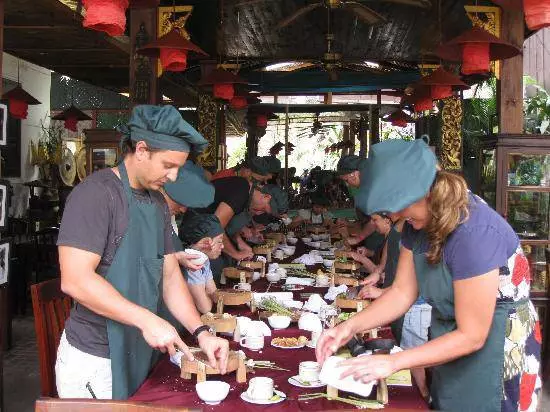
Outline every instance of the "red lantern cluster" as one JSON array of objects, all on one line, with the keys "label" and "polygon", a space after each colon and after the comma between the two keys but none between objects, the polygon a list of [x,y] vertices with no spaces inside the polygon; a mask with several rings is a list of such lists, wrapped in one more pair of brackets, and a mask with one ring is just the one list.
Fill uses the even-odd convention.
[{"label": "red lantern cluster", "polygon": [[261,114],[263,115],[258,115],[256,119],[256,126],[264,128],[267,127],[268,122],[268,118],[267,115],[265,115]]},{"label": "red lantern cluster", "polygon": [[550,26],[550,0],[523,0],[524,10],[526,22],[529,29],[534,30],[538,30]]},{"label": "red lantern cluster", "polygon": [[187,69],[187,61],[189,53],[208,56],[202,49],[180,35],[175,28],[165,35],[149,43],[138,50],[138,53],[146,56],[159,58],[163,71],[181,72]]},{"label": "red lantern cluster", "polygon": [[406,127],[408,123],[414,123],[415,120],[409,115],[402,110],[398,110],[388,115],[384,120],[387,122],[391,122],[392,126],[401,127]]},{"label": "red lantern cluster", "polygon": [[230,100],[233,99],[234,95],[234,88],[233,84],[229,83],[220,83],[218,84],[214,84],[213,87],[213,93],[214,97],[219,98],[226,100]]},{"label": "red lantern cluster", "polygon": [[21,85],[17,85],[17,86],[3,95],[2,98],[8,100],[8,110],[11,116],[17,119],[26,119],[28,115],[28,105],[35,105],[42,103],[36,99],[22,88]]},{"label": "red lantern cluster", "polygon": [[112,36],[119,36],[124,35],[126,23],[126,17],[125,12],[129,5],[129,0],[81,0],[86,12],[83,24],[84,27],[107,33]]},{"label": "red lantern cluster", "polygon": [[490,69],[490,43],[470,43],[468,44],[464,44],[462,51],[462,67],[461,72],[466,75],[487,73]]},{"label": "red lantern cluster", "polygon": [[52,117],[52,120],[63,120],[65,128],[74,132],[77,132],[77,122],[85,120],[91,120],[91,117],[77,108],[73,104],[67,109],[63,111],[63,112]]},{"label": "red lantern cluster", "polygon": [[200,80],[198,84],[201,86],[212,86],[213,97],[231,101],[235,95],[235,91],[234,84],[246,84],[247,82],[231,72],[221,69],[214,69],[205,78]]},{"label": "red lantern cluster", "polygon": [[241,110],[247,107],[248,106],[248,102],[245,96],[235,96],[231,99],[230,104],[231,108],[235,109],[236,110]]},{"label": "red lantern cluster", "polygon": [[440,67],[423,78],[418,82],[417,87],[426,88],[430,90],[429,94],[432,100],[438,100],[447,98],[453,96],[453,90],[465,90],[470,87],[457,76],[452,73],[445,70],[441,67]]}]

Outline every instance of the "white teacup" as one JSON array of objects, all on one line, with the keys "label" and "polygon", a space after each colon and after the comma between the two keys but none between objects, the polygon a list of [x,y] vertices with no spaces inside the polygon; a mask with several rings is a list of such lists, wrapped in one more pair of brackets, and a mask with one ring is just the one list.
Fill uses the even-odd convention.
[{"label": "white teacup", "polygon": [[272,272],[279,268],[279,264],[277,263],[270,263],[268,267],[268,271],[271,272]]},{"label": "white teacup", "polygon": [[264,346],[264,337],[262,336],[248,335],[246,336],[241,338],[239,342],[241,346],[242,346],[248,349],[255,351],[262,349]]},{"label": "white teacup", "polygon": [[266,377],[255,377],[249,380],[249,385],[246,392],[248,397],[255,400],[266,400],[270,399],[273,395],[274,388],[274,384],[273,379]]},{"label": "white teacup", "polygon": [[310,361],[303,361],[305,362],[300,362],[299,367],[299,376],[300,380],[307,382],[314,382],[319,380],[320,366],[318,362]]},{"label": "white teacup", "polygon": [[281,250],[279,249],[274,252],[274,257],[278,259],[282,259],[286,256],[284,256],[284,252]]},{"label": "white teacup", "polygon": [[247,283],[238,283],[238,284],[233,286],[233,289],[247,291],[251,291],[251,284]]},{"label": "white teacup", "polygon": [[321,329],[317,331],[315,331],[311,332],[311,338],[308,346],[312,347],[316,347],[318,339],[319,339],[322,333]]},{"label": "white teacup", "polygon": [[323,287],[328,286],[329,282],[329,277],[325,275],[318,275],[316,278],[316,286]]},{"label": "white teacup", "polygon": [[260,279],[261,275],[261,273],[257,271],[256,271],[254,272],[253,273],[252,280],[255,281],[259,279]]},{"label": "white teacup", "polygon": [[318,250],[312,250],[308,253],[311,255],[318,256],[320,256],[320,251]]}]

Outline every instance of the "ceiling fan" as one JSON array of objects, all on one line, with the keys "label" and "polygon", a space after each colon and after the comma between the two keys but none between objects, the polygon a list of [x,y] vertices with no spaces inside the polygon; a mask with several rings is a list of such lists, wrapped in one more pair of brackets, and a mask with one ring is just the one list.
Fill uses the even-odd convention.
[{"label": "ceiling fan", "polygon": [[319,119],[319,113],[316,113],[313,121],[312,126],[302,130],[302,131],[297,137],[299,138],[306,137],[310,138],[313,137],[318,134],[324,136],[326,130],[331,128],[329,127],[331,126],[324,125]]},{"label": "ceiling fan", "polygon": [[[366,6],[359,1],[341,0],[318,0],[317,2],[305,5],[279,22],[276,27],[279,29],[286,27],[303,16],[316,9],[324,7],[330,10],[341,9],[351,13],[364,22],[369,25],[374,25],[386,22],[386,18],[374,10]],[[423,8],[428,8],[432,5],[431,0],[368,0],[372,2],[386,2],[406,5]],[[243,0],[234,6],[246,6],[256,4],[267,0]]]}]

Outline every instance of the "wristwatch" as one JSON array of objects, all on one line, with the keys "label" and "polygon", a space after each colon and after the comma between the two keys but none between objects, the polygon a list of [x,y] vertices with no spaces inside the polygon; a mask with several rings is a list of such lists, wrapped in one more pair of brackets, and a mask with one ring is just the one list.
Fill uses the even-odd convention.
[{"label": "wristwatch", "polygon": [[199,335],[203,332],[206,331],[213,335],[214,337],[215,333],[215,332],[210,326],[206,325],[203,324],[195,329],[195,330],[192,334],[195,340],[198,340]]}]

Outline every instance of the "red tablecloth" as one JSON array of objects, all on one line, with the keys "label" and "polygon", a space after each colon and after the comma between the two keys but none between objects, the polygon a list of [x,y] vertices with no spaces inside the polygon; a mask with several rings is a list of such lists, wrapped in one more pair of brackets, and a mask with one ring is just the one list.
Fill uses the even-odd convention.
[{"label": "red tablecloth", "polygon": [[[350,405],[324,399],[317,399],[309,401],[296,401],[300,394],[326,391],[326,387],[313,389],[299,388],[288,383],[288,378],[298,374],[298,366],[301,361],[315,360],[314,349],[309,348],[293,349],[283,349],[272,347],[270,342],[272,337],[282,336],[298,336],[303,335],[309,337],[309,332],[301,331],[293,323],[290,328],[280,331],[273,331],[273,336],[265,338],[265,346],[261,351],[257,352],[244,349],[247,357],[256,360],[269,360],[290,371],[281,371],[266,369],[256,369],[254,373],[249,373],[248,378],[256,376],[267,376],[273,379],[278,389],[284,392],[288,398],[279,404],[264,406],[250,404],[240,400],[240,394],[246,390],[247,384],[237,384],[235,373],[218,377],[231,385],[228,397],[219,406],[208,406],[201,401],[195,391],[195,379],[185,380],[181,378],[179,368],[172,364],[166,356],[161,359],[147,379],[130,400],[176,406],[201,407],[205,410],[230,411],[255,411],[268,409],[280,411],[350,409]],[[389,387],[389,403],[386,407],[386,411],[395,409],[427,410],[428,406],[415,387]],[[295,299],[300,299],[300,294],[313,292],[324,294],[326,289],[308,287],[301,291],[294,292]],[[253,291],[265,292],[268,285],[264,278],[253,283]],[[237,307],[226,310],[233,313],[245,313],[244,307]],[[231,350],[241,349],[236,342],[231,341]],[[277,291],[281,288],[273,285],[269,291]],[[370,397],[374,399],[376,395],[376,387]]]}]

